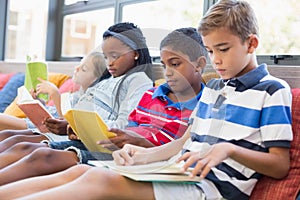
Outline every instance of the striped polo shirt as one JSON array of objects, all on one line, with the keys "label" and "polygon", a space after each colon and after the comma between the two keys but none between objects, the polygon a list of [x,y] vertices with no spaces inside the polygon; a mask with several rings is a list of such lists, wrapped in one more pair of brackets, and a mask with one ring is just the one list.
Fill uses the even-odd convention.
[{"label": "striped polo shirt", "polygon": [[[194,151],[205,151],[210,145],[221,142],[229,142],[242,147],[263,152],[268,152],[268,148],[273,147],[284,147],[289,148],[292,139],[291,116],[291,93],[290,88],[286,82],[272,76],[268,73],[266,64],[262,64],[255,69],[240,77],[229,80],[214,79],[208,83],[197,106],[191,130],[191,139],[186,144],[185,150]],[[251,169],[229,158],[212,169],[204,181],[198,185],[205,191],[209,200],[210,194],[219,195],[226,199],[248,199],[260,175]]]},{"label": "striped polo shirt", "polygon": [[197,104],[200,97],[203,89],[206,86],[201,82],[201,91],[197,94],[195,94],[195,97],[185,102],[173,102],[167,95],[171,91],[166,83],[156,87],[152,88],[145,92],[138,105],[130,115],[129,118],[129,123],[126,129],[131,130],[139,134],[144,137],[157,146],[167,143],[182,136],[187,128],[188,126],[189,117]]}]

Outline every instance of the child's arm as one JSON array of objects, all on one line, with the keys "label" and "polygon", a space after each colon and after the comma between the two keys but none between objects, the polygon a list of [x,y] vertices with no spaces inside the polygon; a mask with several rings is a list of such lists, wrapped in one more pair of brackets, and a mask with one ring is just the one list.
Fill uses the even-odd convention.
[{"label": "child's arm", "polygon": [[131,144],[143,147],[147,147],[147,148],[156,146],[150,142],[150,141],[138,134],[132,131],[127,130],[123,130],[115,128],[112,128],[108,130],[116,134],[116,136],[105,140],[98,141],[97,143],[100,145],[101,145],[106,148],[113,150],[122,148],[125,144]]},{"label": "child's arm", "polygon": [[187,160],[184,166],[184,170],[185,170],[196,162],[198,162],[193,171],[193,177],[201,171],[201,177],[203,178],[208,174],[212,167],[216,166],[224,160],[230,158],[252,169],[257,172],[277,179],[282,178],[287,175],[289,168],[290,164],[289,155],[289,149],[287,148],[273,147],[269,149],[269,152],[261,152],[248,149],[229,143],[224,142],[213,145],[209,151],[205,155],[201,155],[200,152],[189,152],[184,154],[178,161]]},{"label": "child's arm", "polygon": [[114,159],[115,162],[120,165],[129,165],[142,164],[149,163],[157,161],[161,161],[166,160],[175,155],[181,150],[185,142],[189,137],[190,139],[190,128],[189,126],[184,135],[180,138],[164,145],[159,146],[150,148],[146,148],[127,144],[120,150],[114,151],[112,155],[113,155]]},{"label": "child's arm", "polygon": [[36,91],[36,95],[40,94],[41,93],[48,94],[53,101],[57,111],[60,117],[62,117],[61,104],[61,97],[58,88],[52,83],[48,81],[44,80],[40,78],[37,79],[42,83],[37,84]]}]

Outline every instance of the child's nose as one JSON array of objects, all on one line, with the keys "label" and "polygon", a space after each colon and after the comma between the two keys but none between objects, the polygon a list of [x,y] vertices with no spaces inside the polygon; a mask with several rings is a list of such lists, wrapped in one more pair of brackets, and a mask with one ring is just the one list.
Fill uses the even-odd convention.
[{"label": "child's nose", "polygon": [[168,76],[172,76],[174,72],[174,71],[175,70],[170,67],[166,66],[165,69],[165,75]]},{"label": "child's nose", "polygon": [[77,65],[74,69],[74,72],[78,72],[80,67],[78,66]]},{"label": "child's nose", "polygon": [[210,58],[213,64],[214,63],[216,65],[220,64],[221,62],[220,58],[218,58],[220,57],[214,54],[211,54]]},{"label": "child's nose", "polygon": [[107,57],[106,60],[106,62],[108,66],[112,66],[115,60],[111,58]]}]

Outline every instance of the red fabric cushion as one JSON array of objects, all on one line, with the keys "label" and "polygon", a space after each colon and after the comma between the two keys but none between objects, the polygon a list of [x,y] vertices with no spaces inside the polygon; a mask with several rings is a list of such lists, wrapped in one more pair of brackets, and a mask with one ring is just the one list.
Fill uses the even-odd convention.
[{"label": "red fabric cushion", "polygon": [[15,73],[1,73],[0,76],[0,90],[2,90],[2,89],[9,80]]},{"label": "red fabric cushion", "polygon": [[[59,87],[59,90],[60,94],[67,92],[70,92],[71,93],[79,90],[80,88],[80,86],[74,83],[71,78],[67,80]],[[54,103],[51,99],[47,104],[47,105],[52,106],[54,105]]]},{"label": "red fabric cushion", "polygon": [[273,179],[269,177],[264,177],[258,182],[253,191],[251,195],[250,200],[264,200],[283,199],[292,200],[296,199],[296,195],[300,189],[300,88],[292,89],[293,100],[292,103],[292,116],[293,140],[291,144],[290,154],[291,158],[290,169],[288,176],[284,179],[280,180]]}]

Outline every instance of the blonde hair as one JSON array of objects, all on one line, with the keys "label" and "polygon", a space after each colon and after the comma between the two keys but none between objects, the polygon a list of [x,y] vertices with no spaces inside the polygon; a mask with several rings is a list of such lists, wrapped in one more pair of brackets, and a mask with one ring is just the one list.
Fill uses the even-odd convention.
[{"label": "blonde hair", "polygon": [[254,12],[250,5],[246,1],[230,0],[220,0],[210,8],[201,20],[199,26],[198,31],[204,36],[215,30],[220,28],[224,28],[228,30],[233,34],[239,37],[243,43],[252,33],[258,35],[259,30],[256,17]]},{"label": "blonde hair", "polygon": [[100,78],[103,74],[106,69],[106,63],[104,57],[104,55],[102,53],[94,51],[89,54],[88,54],[86,58],[87,58],[91,59],[93,66],[93,74],[96,76],[94,77]]}]

